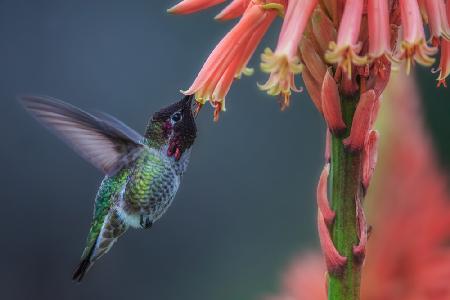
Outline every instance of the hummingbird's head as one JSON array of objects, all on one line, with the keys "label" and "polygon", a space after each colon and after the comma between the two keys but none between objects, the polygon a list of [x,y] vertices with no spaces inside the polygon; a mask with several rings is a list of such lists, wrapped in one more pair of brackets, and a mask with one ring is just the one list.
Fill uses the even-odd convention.
[{"label": "hummingbird's head", "polygon": [[195,120],[192,109],[193,95],[188,95],[183,97],[180,101],[163,108],[154,114],[147,128],[145,136],[153,146],[162,148],[163,146],[167,146],[167,156],[173,156],[177,160],[179,160],[184,152],[190,148],[194,142],[196,137],[196,127]]}]

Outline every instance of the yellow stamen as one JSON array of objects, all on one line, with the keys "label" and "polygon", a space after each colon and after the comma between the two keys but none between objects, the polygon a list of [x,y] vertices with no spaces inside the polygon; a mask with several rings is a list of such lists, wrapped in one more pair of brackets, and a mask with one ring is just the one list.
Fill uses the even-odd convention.
[{"label": "yellow stamen", "polygon": [[285,9],[283,5],[278,3],[268,3],[263,5],[262,4],[262,8],[268,10],[276,10],[279,17],[284,18],[285,13]]},{"label": "yellow stamen", "polygon": [[343,70],[347,75],[349,79],[351,79],[352,73],[352,64],[360,66],[367,64],[368,60],[367,56],[359,56],[355,51],[353,47],[349,46],[339,46],[334,42],[330,42],[329,46],[329,50],[325,54],[325,58],[327,62],[332,64],[336,63],[341,66]]},{"label": "yellow stamen", "polygon": [[252,76],[254,74],[254,70],[255,69],[246,67],[244,68],[238,72],[235,76],[236,79],[241,79],[242,75],[248,76]]},{"label": "yellow stamen", "polygon": [[406,60],[406,74],[409,74],[412,66],[414,62],[414,60],[421,64],[425,66],[431,66],[436,60],[430,56],[433,55],[437,52],[437,48],[433,47],[429,47],[424,40],[420,40],[413,44],[404,40],[401,45],[402,54],[401,57]]}]

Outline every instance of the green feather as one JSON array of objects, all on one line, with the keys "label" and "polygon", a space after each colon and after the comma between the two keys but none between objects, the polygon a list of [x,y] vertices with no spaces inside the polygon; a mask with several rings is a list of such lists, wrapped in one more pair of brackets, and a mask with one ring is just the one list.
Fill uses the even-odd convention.
[{"label": "green feather", "polygon": [[113,204],[113,202],[118,196],[124,187],[126,183],[127,178],[129,174],[129,169],[124,168],[117,174],[111,177],[106,176],[103,180],[97,194],[95,201],[94,213],[93,218],[88,236],[87,235],[86,246],[82,255],[82,259],[84,259],[91,255],[92,251],[94,247],[103,225],[105,218]]}]

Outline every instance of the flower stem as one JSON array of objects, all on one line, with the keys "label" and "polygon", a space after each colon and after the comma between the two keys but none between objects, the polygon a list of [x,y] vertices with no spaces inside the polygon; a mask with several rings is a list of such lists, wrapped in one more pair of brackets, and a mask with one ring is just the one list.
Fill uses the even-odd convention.
[{"label": "flower stem", "polygon": [[353,246],[358,244],[358,232],[356,212],[356,202],[361,192],[360,184],[361,180],[361,166],[362,156],[361,151],[352,153],[344,148],[343,139],[349,135],[353,118],[358,101],[358,97],[345,98],[341,96],[341,103],[343,119],[347,126],[347,130],[343,135],[337,136],[332,135],[331,150],[331,207],[336,214],[333,226],[331,232],[332,240],[336,248],[341,255],[347,257],[347,262],[340,274],[329,274],[328,289],[328,300],[354,300],[359,299],[361,260],[353,254]]}]

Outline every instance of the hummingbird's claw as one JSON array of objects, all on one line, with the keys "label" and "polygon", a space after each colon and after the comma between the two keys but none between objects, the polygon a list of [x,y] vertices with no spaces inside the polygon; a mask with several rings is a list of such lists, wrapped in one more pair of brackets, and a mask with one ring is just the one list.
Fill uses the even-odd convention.
[{"label": "hummingbird's claw", "polygon": [[153,223],[148,215],[145,215],[141,214],[140,217],[140,226],[144,229],[148,229],[152,227]]}]

